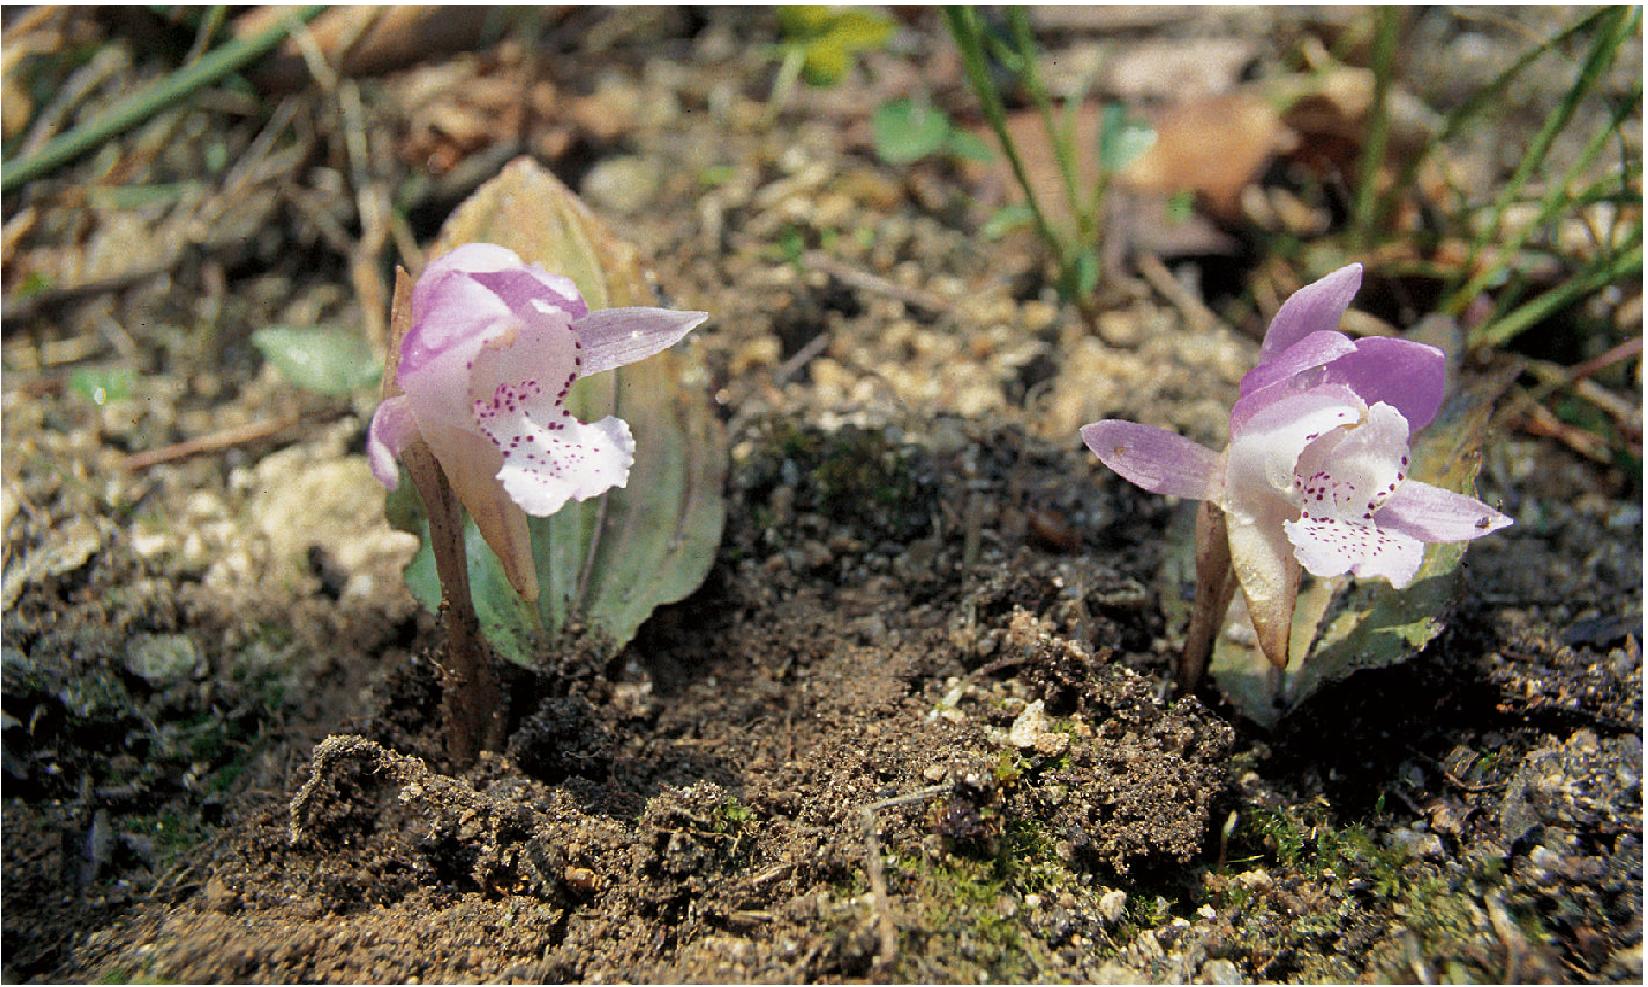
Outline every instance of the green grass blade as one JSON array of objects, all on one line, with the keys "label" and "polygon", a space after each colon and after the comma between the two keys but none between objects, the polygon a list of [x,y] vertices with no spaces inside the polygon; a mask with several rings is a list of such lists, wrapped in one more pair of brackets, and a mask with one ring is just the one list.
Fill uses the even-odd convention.
[{"label": "green grass blade", "polygon": [[1060,170],[1070,213],[1077,223],[1077,238],[1082,241],[1086,233],[1076,174],[1074,143],[1055,121],[1053,104],[1039,74],[1037,48],[1023,7],[1011,7],[1007,13],[1008,22],[1022,64],[1021,75],[1036,106]]},{"label": "green grass blade", "polygon": [[1054,253],[1062,273],[1069,268],[1063,243],[1050,226],[1036,196],[1017,148],[1007,129],[1002,98],[990,75],[984,52],[977,12],[972,7],[945,7],[946,22],[962,57],[964,72],[987,120],[996,135],[1015,177],[1024,193],[1038,234]]},{"label": "green grass blade", "polygon": [[1640,12],[1618,7],[1612,11],[1612,20],[1604,20],[1574,81],[1558,105],[1551,110],[1511,176],[1501,190],[1487,219],[1478,229],[1463,269],[1471,269],[1488,239],[1497,235],[1504,212],[1544,161],[1557,136],[1565,129],[1582,100],[1594,90],[1640,19]]},{"label": "green grass blade", "polygon": [[1550,315],[1619,280],[1639,275],[1642,270],[1642,229],[1639,224],[1626,239],[1623,252],[1610,256],[1600,257],[1589,267],[1565,283],[1520,306],[1503,317],[1494,319],[1472,331],[1468,341],[1472,348],[1503,345]]},{"label": "green grass blade", "polygon": [[1421,167],[1435,149],[1445,145],[1456,136],[1485,109],[1496,104],[1510,85],[1531,65],[1547,53],[1571,38],[1590,29],[1610,12],[1607,7],[1586,15],[1550,37],[1534,45],[1485,86],[1475,92],[1463,103],[1445,116],[1435,136],[1410,158],[1391,187],[1379,198],[1378,215],[1390,215],[1397,199],[1411,187]]},{"label": "green grass blade", "polygon": [[[1541,199],[1539,212],[1499,248],[1492,264],[1484,265],[1480,271],[1441,304],[1440,311],[1457,317],[1473,299],[1501,276],[1533,234],[1551,222],[1561,213],[1578,207],[1580,197],[1569,193],[1573,184],[1596,160],[1623,124],[1639,108],[1642,88],[1639,82],[1632,97],[1619,103],[1606,125],[1597,132],[1558,182],[1553,183]],[[1610,177],[1607,181],[1611,192],[1619,192],[1617,179]]]},{"label": "green grass blade", "polygon": [[1370,245],[1374,226],[1382,213],[1376,211],[1377,181],[1387,142],[1390,119],[1388,98],[1399,25],[1399,11],[1394,6],[1379,7],[1377,30],[1373,53],[1374,89],[1368,136],[1363,146],[1358,169],[1358,183],[1351,224],[1352,243],[1360,249]]},{"label": "green grass blade", "polygon": [[226,43],[193,63],[184,67],[90,121],[53,140],[29,158],[0,166],[0,191],[8,192],[63,165],[175,104],[196,91],[248,65],[283,41],[294,28],[318,15],[326,7],[317,5],[294,9],[276,24],[255,36]]}]

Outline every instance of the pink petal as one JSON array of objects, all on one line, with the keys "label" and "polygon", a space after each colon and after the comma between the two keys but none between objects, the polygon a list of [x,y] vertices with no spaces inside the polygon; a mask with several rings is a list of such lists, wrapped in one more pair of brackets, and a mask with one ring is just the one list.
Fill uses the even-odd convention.
[{"label": "pink petal", "polygon": [[[1282,525],[1298,515],[1293,481],[1295,466],[1306,447],[1329,432],[1360,421],[1366,410],[1354,393],[1341,386],[1327,386],[1301,391],[1291,391],[1257,409],[1240,431],[1235,432],[1225,455],[1225,486],[1222,505],[1227,516],[1232,563],[1265,655],[1276,667],[1285,667],[1299,579],[1299,567]],[[1283,384],[1266,390],[1287,389]]]},{"label": "pink petal", "polygon": [[1105,465],[1132,483],[1154,493],[1203,500],[1217,499],[1219,492],[1220,469],[1218,454],[1171,431],[1122,420],[1104,420],[1083,426],[1080,431],[1084,441]]},{"label": "pink petal", "polygon": [[368,462],[375,478],[392,492],[398,486],[399,472],[396,460],[407,444],[418,435],[418,428],[409,400],[402,394],[381,402],[374,413],[369,429],[367,445]]},{"label": "pink petal", "polygon": [[1342,385],[1326,385],[1301,391],[1290,391],[1255,410],[1239,428],[1233,418],[1231,443],[1226,453],[1225,493],[1227,510],[1237,511],[1259,498],[1282,497],[1287,504],[1293,505],[1295,467],[1307,446],[1336,428],[1359,424],[1368,409],[1354,393]]},{"label": "pink petal", "polygon": [[1411,480],[1402,484],[1377,515],[1377,522],[1381,528],[1402,533],[1423,542],[1453,542],[1473,539],[1508,526],[1513,522],[1510,518],[1473,498],[1424,483]]},{"label": "pink petal", "polygon": [[1323,330],[1310,333],[1274,357],[1259,364],[1242,379],[1239,393],[1245,396],[1265,386],[1285,380],[1303,371],[1329,363],[1356,351],[1356,344],[1341,332]]},{"label": "pink petal", "polygon": [[512,320],[512,309],[499,295],[466,273],[458,271],[438,271],[421,276],[414,289],[412,326],[402,341],[397,380],[408,392],[407,377],[423,372],[426,365],[446,355],[456,356],[458,365],[467,364],[485,340]]},{"label": "pink petal", "polygon": [[464,273],[498,293],[511,308],[520,308],[534,298],[556,301],[578,318],[586,313],[587,309],[575,284],[571,279],[549,273],[537,264],[527,264],[513,251],[498,245],[486,243],[468,243],[448,252],[426,266],[414,288],[414,311],[418,312],[428,305],[430,289],[419,290],[426,282],[432,286],[448,273]]},{"label": "pink petal", "polygon": [[1227,516],[1228,538],[1233,569],[1243,593],[1262,650],[1272,665],[1280,668],[1286,665],[1301,569],[1284,534],[1283,526],[1290,512],[1286,501],[1271,501],[1271,510],[1261,515]]},{"label": "pink petal", "polygon": [[414,289],[414,309],[425,307],[426,301],[420,289],[426,281],[431,284],[452,273],[471,273],[512,270],[523,266],[523,261],[515,252],[499,245],[484,243],[469,243],[460,246],[429,262],[420,274]]},{"label": "pink petal", "polygon": [[543,301],[565,310],[575,319],[582,318],[589,311],[574,282],[568,278],[551,274],[535,264],[508,270],[474,273],[469,276],[498,295],[513,310],[521,310],[534,301]]},{"label": "pink petal", "polygon": [[1300,563],[1316,577],[1331,577],[1349,572],[1360,578],[1386,578],[1398,590],[1410,585],[1424,558],[1424,543],[1405,534],[1379,529],[1370,524],[1312,517],[1288,522],[1283,526]]},{"label": "pink petal", "polygon": [[1298,290],[1285,301],[1271,322],[1261,348],[1260,361],[1261,365],[1280,355],[1312,332],[1337,330],[1341,318],[1362,282],[1362,265],[1354,262]]},{"label": "pink petal", "polygon": [[1299,457],[1294,470],[1294,491],[1305,519],[1329,518],[1372,525],[1376,514],[1406,478],[1408,467],[1408,424],[1401,414],[1388,404],[1374,404],[1357,427],[1333,429],[1310,443]]},{"label": "pink petal", "polygon": [[674,311],[660,308],[628,307],[600,310],[578,319],[575,328],[584,347],[584,363],[582,373],[587,376],[637,361],[671,346],[708,318],[708,313]]},{"label": "pink petal", "polygon": [[580,374],[581,342],[565,311],[538,301],[530,318],[485,345],[474,360],[468,387],[474,425],[502,457],[495,475],[512,500],[530,515],[546,516],[560,509],[568,499],[584,500],[626,483],[635,445],[626,425],[613,417],[590,425],[577,421],[563,407],[568,391]]},{"label": "pink petal", "polygon": [[526,515],[507,493],[495,477],[503,461],[498,449],[474,434],[473,424],[461,429],[424,422],[421,432],[456,495],[501,564],[510,582],[525,601],[536,601],[539,591]]},{"label": "pink petal", "polygon": [[1446,358],[1442,350],[1425,344],[1392,337],[1370,337],[1356,341],[1353,352],[1329,363],[1323,373],[1322,381],[1347,384],[1367,403],[1385,402],[1400,411],[1414,432],[1433,421],[1445,396]]}]

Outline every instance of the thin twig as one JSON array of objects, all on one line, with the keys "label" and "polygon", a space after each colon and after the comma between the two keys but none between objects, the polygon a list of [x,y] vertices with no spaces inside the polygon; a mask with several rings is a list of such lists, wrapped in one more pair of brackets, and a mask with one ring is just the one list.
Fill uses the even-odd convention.
[{"label": "thin twig", "polygon": [[291,414],[219,431],[159,448],[130,455],[121,461],[120,467],[127,472],[136,472],[161,464],[234,447],[266,439],[298,424],[301,416]]},{"label": "thin twig", "polygon": [[1635,357],[1640,357],[1643,351],[1643,336],[1637,336],[1618,345],[1599,355],[1574,366],[1569,373],[1569,383],[1576,383],[1616,363]]},{"label": "thin twig", "polygon": [[891,916],[889,901],[875,814],[882,809],[928,800],[950,789],[949,785],[936,785],[901,796],[881,800],[864,807],[861,812],[865,843],[866,865],[880,932],[880,950],[875,960],[876,970],[887,971],[896,959],[898,950],[897,927]]},{"label": "thin twig", "polygon": [[862,269],[850,265],[822,251],[814,250],[803,254],[802,266],[822,272],[857,290],[883,295],[936,314],[948,312],[952,307],[951,301],[937,294],[921,289],[901,285]]},{"label": "thin twig", "polygon": [[1134,258],[1141,275],[1158,293],[1181,313],[1196,331],[1203,332],[1224,326],[1223,321],[1199,299],[1182,285],[1155,254],[1141,253]]}]

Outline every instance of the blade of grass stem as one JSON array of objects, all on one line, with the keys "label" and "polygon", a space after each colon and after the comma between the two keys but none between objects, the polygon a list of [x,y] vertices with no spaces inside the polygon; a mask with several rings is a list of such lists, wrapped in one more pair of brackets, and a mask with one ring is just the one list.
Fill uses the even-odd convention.
[{"label": "blade of grass stem", "polygon": [[180,69],[88,122],[55,139],[28,158],[0,166],[0,191],[8,192],[69,162],[180,101],[196,91],[248,65],[283,41],[295,26],[307,22],[325,9],[323,4],[294,9],[273,26],[254,36],[225,43],[191,64]]},{"label": "blade of grass stem", "polygon": [[1489,238],[1497,236],[1504,211],[1544,161],[1554,141],[1571,120],[1580,103],[1597,85],[1639,19],[1640,12],[1616,7],[1612,20],[1603,22],[1574,81],[1560,102],[1547,115],[1539,131],[1529,145],[1513,174],[1502,188],[1486,221],[1478,228],[1461,271],[1471,270]]},{"label": "blade of grass stem", "polygon": [[1037,49],[1024,8],[1012,7],[1007,10],[1008,23],[1022,64],[1021,75],[1036,107],[1059,168],[1070,212],[1076,224],[1076,239],[1085,244],[1088,231],[1081,200],[1078,196],[1073,142],[1056,124],[1052,103],[1039,74]]},{"label": "blade of grass stem", "polygon": [[1435,149],[1446,144],[1459,133],[1482,111],[1496,102],[1523,71],[1545,54],[1574,36],[1590,28],[1610,12],[1608,8],[1603,8],[1582,17],[1552,36],[1532,46],[1513,63],[1487,84],[1473,93],[1460,105],[1446,115],[1435,136],[1410,157],[1393,184],[1381,197],[1378,214],[1389,215],[1398,197],[1411,187],[1421,167]]},{"label": "blade of grass stem", "polygon": [[1007,128],[1001,96],[990,76],[982,45],[976,11],[970,7],[947,7],[944,12],[947,24],[961,54],[965,74],[1024,194],[1039,236],[1054,253],[1062,275],[1069,270],[1067,253],[1062,242],[1050,226],[1039,204],[1022,160]]},{"label": "blade of grass stem", "polygon": [[1628,238],[1623,251],[1611,257],[1600,257],[1589,267],[1565,283],[1522,305],[1505,316],[1491,320],[1470,333],[1469,344],[1472,348],[1502,345],[1547,317],[1618,280],[1640,274],[1642,270],[1642,231],[1639,225]]},{"label": "blade of grass stem", "polygon": [[1390,122],[1388,99],[1400,17],[1399,10],[1391,5],[1378,8],[1372,64],[1374,79],[1373,100],[1369,115],[1369,129],[1359,162],[1357,192],[1352,215],[1352,242],[1360,249],[1369,245],[1374,227],[1381,213],[1376,210],[1379,172],[1384,158]]},{"label": "blade of grass stem", "polygon": [[1562,212],[1574,209],[1576,197],[1568,193],[1576,179],[1594,163],[1627,118],[1635,112],[1641,98],[1641,84],[1637,83],[1632,98],[1620,101],[1606,125],[1598,131],[1564,173],[1559,181],[1553,183],[1541,199],[1539,211],[1533,219],[1525,224],[1505,243],[1498,247],[1492,263],[1485,265],[1462,286],[1445,299],[1440,307],[1440,312],[1457,317],[1480,292],[1500,277],[1513,259],[1536,231],[1543,228]]}]

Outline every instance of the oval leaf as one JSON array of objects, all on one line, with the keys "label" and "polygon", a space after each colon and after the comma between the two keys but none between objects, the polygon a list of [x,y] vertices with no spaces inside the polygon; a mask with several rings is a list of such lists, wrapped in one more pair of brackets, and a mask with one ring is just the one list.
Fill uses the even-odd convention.
[{"label": "oval leaf", "polygon": [[252,337],[253,344],[288,381],[299,388],[326,394],[345,394],[377,385],[382,368],[364,337],[336,327],[273,326],[256,331]]},{"label": "oval leaf", "polygon": [[944,147],[951,132],[951,124],[946,114],[932,105],[907,99],[902,99],[882,104],[873,114],[871,124],[877,155],[889,164],[903,164],[913,162],[937,152]]}]

